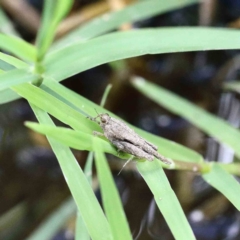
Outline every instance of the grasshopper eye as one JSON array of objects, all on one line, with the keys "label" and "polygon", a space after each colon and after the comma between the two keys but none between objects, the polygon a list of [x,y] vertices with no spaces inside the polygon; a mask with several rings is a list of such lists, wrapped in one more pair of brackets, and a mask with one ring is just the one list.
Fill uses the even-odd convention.
[{"label": "grasshopper eye", "polygon": [[109,118],[107,115],[105,115],[101,117],[101,122],[103,123],[107,123]]}]

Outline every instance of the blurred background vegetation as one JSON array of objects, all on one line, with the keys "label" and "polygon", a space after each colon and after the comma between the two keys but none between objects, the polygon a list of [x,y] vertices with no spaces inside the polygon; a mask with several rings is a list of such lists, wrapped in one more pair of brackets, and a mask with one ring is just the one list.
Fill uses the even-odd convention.
[{"label": "blurred background vegetation", "polygon": [[[230,82],[239,79],[240,56],[238,50],[222,50],[220,51],[209,51],[147,55],[131,58],[126,60],[98,66],[70,77],[63,82],[65,86],[96,103],[99,104],[108,84],[113,85],[104,107],[135,126],[157,135],[179,143],[200,153],[207,160],[212,160],[222,163],[231,163],[234,159],[234,152],[229,147],[220,144],[212,137],[208,136],[185,119],[156,104],[150,99],[146,98],[131,85],[130,80],[133,75],[140,76],[179,95],[193,103],[227,121],[237,129],[240,124],[240,107],[239,96],[235,88],[232,92]],[[51,238],[55,240],[74,239],[76,210],[71,203],[70,194],[57,161],[45,137],[26,128],[23,123],[27,120],[37,121],[26,99],[20,99],[0,106],[0,132],[1,136],[0,181],[0,238],[6,240],[18,240],[25,239],[54,213],[62,214],[63,221],[57,224],[55,236]],[[240,240],[240,214],[224,196],[205,183],[199,176],[192,172],[178,171],[166,171],[169,181],[177,196],[189,221],[197,240]],[[134,164],[130,163],[118,177],[117,175],[124,162],[109,154],[109,163],[122,199],[133,236],[141,240],[156,239],[169,240],[173,238],[164,219],[155,206],[152,194],[145,183],[134,170]],[[233,28],[240,28],[240,0],[210,0],[178,9],[140,21],[124,24],[119,29],[123,31],[136,28],[174,26],[211,26]],[[39,28],[43,4],[43,0],[1,0],[0,31],[20,36],[30,43],[34,43]],[[96,17],[111,11],[116,11],[133,4],[133,0],[110,0],[106,1],[90,0],[75,0],[70,12],[58,27],[55,40],[61,39],[71,31]],[[73,150],[74,154],[83,168],[87,157],[87,152]],[[93,184],[97,198],[101,201],[98,185],[93,172]],[[12,25],[3,24],[6,18],[10,20]],[[10,65],[3,68],[12,70]]]}]

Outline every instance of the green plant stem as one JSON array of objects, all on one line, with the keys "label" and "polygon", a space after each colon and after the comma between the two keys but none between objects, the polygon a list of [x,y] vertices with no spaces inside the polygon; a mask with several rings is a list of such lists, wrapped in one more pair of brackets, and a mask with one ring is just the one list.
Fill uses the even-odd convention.
[{"label": "green plant stem", "polygon": [[226,164],[214,162],[209,162],[195,163],[191,162],[177,161],[177,160],[173,162],[175,164],[173,168],[169,167],[166,167],[166,169],[173,170],[181,170],[190,171],[203,174],[206,173],[210,172],[213,164],[218,165],[229,173],[235,175],[240,176],[240,163],[234,163]]}]

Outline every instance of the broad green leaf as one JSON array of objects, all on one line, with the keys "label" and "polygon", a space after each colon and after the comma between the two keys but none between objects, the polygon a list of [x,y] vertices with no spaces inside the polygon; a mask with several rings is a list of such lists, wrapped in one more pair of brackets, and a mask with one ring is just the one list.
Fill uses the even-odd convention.
[{"label": "broad green leaf", "polygon": [[199,0],[180,0],[182,1],[176,0],[160,1],[152,0],[144,0],[146,1],[137,2],[121,10],[108,13],[96,18],[71,32],[71,33],[56,42],[53,46],[53,50],[55,51],[67,46],[73,44],[78,41],[78,42],[82,42],[94,37],[95,37],[113,30],[120,26],[122,24],[129,22],[134,22],[146,19],[155,15],[164,13],[193,4],[199,2]]},{"label": "broad green leaf", "polygon": [[49,1],[45,0],[44,3],[44,7],[42,23],[40,29],[38,33],[36,44],[38,50],[37,55],[38,62],[42,60],[47,50],[51,44],[53,40],[56,29],[59,23],[69,10],[71,6],[73,1],[71,0],[66,0],[62,1],[62,0]]},{"label": "broad green leaf", "polygon": [[232,82],[228,83],[225,83],[224,85],[224,89],[234,91],[238,93],[240,93],[240,82]]},{"label": "broad green leaf", "polygon": [[[75,109],[81,109],[87,113],[91,116],[96,116],[95,108],[99,113],[104,113],[104,112],[108,113],[112,116],[121,120],[119,117],[87,99],[79,95],[60,84],[54,81],[49,80],[44,82],[43,86],[44,90],[52,94],[58,98],[58,99],[63,101],[70,106]],[[154,135],[139,129],[127,123],[126,123],[135,130],[138,134],[154,144],[159,147],[159,152],[163,155],[170,158],[183,161],[192,162],[200,162],[203,160],[201,155],[190,149],[174,142]],[[98,125],[94,124],[92,130],[99,130]]]},{"label": "broad green leaf", "polygon": [[8,52],[22,59],[30,62],[34,62],[36,58],[36,50],[34,46],[30,44],[19,38],[12,36],[8,36],[0,33],[0,49]]},{"label": "broad green leaf", "polygon": [[153,54],[177,52],[198,51],[229,49],[236,49],[240,48],[240,31],[236,30],[223,29],[198,27],[173,27],[171,28],[163,28],[135,30],[108,34],[88,41],[84,43],[80,42],[50,54],[47,56],[45,61],[46,75],[58,81],[60,81],[78,73],[102,64],[118,60],[149,54]]},{"label": "broad green leaf", "polygon": [[45,219],[43,223],[35,230],[34,231],[26,240],[35,240],[52,239],[57,233],[64,225],[71,216],[73,216],[76,211],[76,205],[72,198],[69,198],[61,204],[61,206],[56,209],[47,219]]},{"label": "broad green leaf", "polygon": [[171,187],[165,174],[161,166],[157,160],[155,160],[152,162],[147,161],[143,162],[137,162],[137,168],[139,172],[142,176],[146,182],[154,196],[157,205],[168,225],[173,235],[176,240],[194,240],[196,239],[185,216],[180,204],[174,192]]},{"label": "broad green leaf", "polygon": [[[72,194],[77,206],[80,213],[88,230],[89,235],[91,236],[92,240],[113,240],[112,234],[108,223],[90,185],[78,163],[70,149],[51,138],[47,136],[50,144],[58,160],[64,176]],[[54,127],[55,125],[47,114],[40,109],[31,104],[31,106],[38,120],[42,124],[46,124],[50,127]]]},{"label": "broad green leaf", "polygon": [[98,178],[100,182],[101,196],[102,196],[104,209],[108,220],[113,234],[114,240],[131,240],[132,238],[128,223],[125,214],[121,201],[116,185],[113,178],[105,156],[103,152],[101,151],[101,147],[98,143],[94,141],[95,155],[95,162],[97,169]]},{"label": "broad green leaf", "polygon": [[240,132],[234,128],[225,121],[211,114],[199,107],[191,103],[185,99],[161,87],[146,81],[141,78],[134,79],[132,82],[136,89],[157,103],[176,114],[180,115],[181,117],[185,118],[192,123],[208,134],[212,136],[219,141],[226,144],[234,149],[234,150],[240,158]]},{"label": "broad green leaf", "polygon": [[240,212],[240,200],[239,202],[240,196],[240,185],[238,181],[234,179],[234,177],[227,172],[217,164],[213,163],[211,169],[208,173],[202,174],[203,179],[209,184],[211,185],[223,194]]},{"label": "broad green leaf", "polygon": [[28,64],[16,58],[6,54],[0,52],[0,59],[9,64],[13,66],[13,67],[20,68],[24,68],[29,66]]},{"label": "broad green leaf", "polygon": [[20,84],[23,83],[32,81],[38,78],[38,76],[31,73],[24,69],[14,69],[14,70],[3,73],[0,77],[0,91],[2,91],[10,87],[12,87]]},{"label": "broad green leaf", "polygon": [[4,11],[3,11],[1,7],[0,8],[0,32],[1,32],[7,35],[19,36],[19,35],[14,28],[14,27],[11,21],[7,16]]}]

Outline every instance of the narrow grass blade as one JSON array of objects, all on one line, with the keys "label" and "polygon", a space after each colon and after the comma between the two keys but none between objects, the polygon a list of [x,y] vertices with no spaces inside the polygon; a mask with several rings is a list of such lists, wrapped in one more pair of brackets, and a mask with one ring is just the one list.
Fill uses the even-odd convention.
[{"label": "narrow grass blade", "polygon": [[[87,231],[86,227],[82,218],[81,214],[78,211],[77,215],[75,231],[75,240],[90,240],[90,237]],[[88,155],[85,165],[84,169],[84,173],[86,177],[91,186],[92,184],[92,174],[93,156],[93,152],[89,152]]]},{"label": "narrow grass blade", "polygon": [[37,58],[40,62],[41,61],[52,42],[54,37],[55,32],[58,25],[62,18],[66,15],[69,10],[71,6],[73,1],[71,0],[66,0],[62,1],[62,0],[49,1],[45,0],[44,3],[44,7],[42,23],[40,29],[38,33],[36,44],[38,50],[37,54]]},{"label": "narrow grass blade", "polygon": [[20,68],[25,68],[29,66],[28,64],[16,58],[6,54],[0,52],[0,59],[9,64],[13,66],[13,67]]},{"label": "narrow grass blade", "polygon": [[[93,240],[113,240],[112,234],[108,223],[98,202],[92,190],[90,185],[83,172],[69,148],[61,144],[50,137],[47,137],[52,148],[58,160],[64,176],[72,194],[78,208],[78,209],[82,216],[85,224],[88,230],[89,234]],[[31,104],[31,106],[38,120],[42,124],[46,124],[53,127],[55,126],[54,124],[48,115],[40,109]]]},{"label": "narrow grass blade", "polygon": [[10,71],[14,69],[15,69],[15,67],[8,63],[0,59],[0,67],[1,71],[5,72],[6,71]]},{"label": "narrow grass blade", "polygon": [[231,175],[227,172],[220,166],[217,164],[213,163],[212,166],[211,170],[209,172],[202,175],[203,179],[209,184],[218,190],[240,211],[240,200],[239,202],[240,196],[240,185],[238,181]]},{"label": "narrow grass blade", "polygon": [[225,121],[207,112],[201,108],[193,104],[179,96],[166,90],[161,87],[146,81],[138,77],[133,83],[136,89],[157,103],[171,111],[185,118],[192,123],[208,134],[212,136],[219,141],[233,148],[237,155],[240,157],[240,132],[234,128]]},{"label": "narrow grass blade", "polygon": [[143,162],[137,162],[137,168],[140,173],[146,182],[154,196],[156,202],[159,209],[163,215],[173,235],[176,240],[195,240],[195,238],[188,222],[186,218],[178,200],[174,192],[171,187],[165,174],[158,161],[155,160],[152,162],[147,161]]},{"label": "narrow grass blade", "polygon": [[134,3],[119,11],[111,12],[104,15],[96,18],[82,26],[73,31],[65,37],[56,42],[53,46],[53,50],[55,51],[79,41],[83,42],[89,39],[111,31],[115,29],[124,23],[130,22],[134,22],[146,19],[155,15],[164,13],[190,5],[199,2],[198,0],[170,0],[163,2],[164,1],[148,0]]},{"label": "narrow grass blade", "polygon": [[[0,80],[0,86],[5,90],[0,90],[0,104],[3,104],[20,98],[20,96],[15,93],[15,92],[8,88],[9,87],[13,85],[21,83],[21,81],[25,82],[28,81],[27,76],[28,75],[32,75],[32,74],[26,71],[26,74],[23,78],[24,73],[23,75],[24,70],[20,70],[21,74],[19,75],[15,73],[17,72],[9,73],[6,75],[1,75]],[[6,71],[16,68],[25,68],[29,66],[28,64],[16,58],[6,54],[2,53],[0,53],[0,59],[3,61],[0,63],[4,64],[4,68],[0,67]],[[22,76],[23,77],[21,80],[17,78]],[[12,74],[16,74],[14,79]],[[5,71],[1,72],[4,73],[4,72]]]},{"label": "narrow grass blade", "polygon": [[120,197],[110,170],[105,156],[101,150],[101,146],[99,146],[96,141],[95,148],[95,161],[97,169],[98,176],[100,183],[101,195],[103,200],[103,204],[106,215],[113,233],[114,240],[131,240],[132,238],[128,223],[125,214],[121,201]]},{"label": "narrow grass blade", "polygon": [[0,91],[2,91],[8,88],[24,83],[32,81],[38,78],[38,76],[31,73],[24,69],[15,69],[1,74],[0,79]]},{"label": "narrow grass blade", "polygon": [[99,65],[113,61],[149,54],[155,54],[177,52],[199,51],[229,49],[240,49],[240,31],[236,30],[223,29],[198,27],[173,27],[171,28],[163,28],[135,30],[108,34],[88,41],[84,43],[80,42],[48,55],[45,62],[46,72],[46,76],[49,76],[58,81],[60,81],[85,70],[92,68]]},{"label": "narrow grass blade", "polygon": [[[0,91],[0,104],[4,104],[18,99],[20,98],[20,96],[12,90],[10,89],[6,89],[2,91]],[[0,77],[1,79],[1,75]]]},{"label": "narrow grass blade", "polygon": [[76,205],[72,198],[68,199],[57,209],[46,219],[44,221],[28,238],[25,239],[27,240],[35,240],[52,239],[61,228],[71,216],[73,216],[76,211]]},{"label": "narrow grass blade", "polygon": [[36,50],[34,46],[30,44],[19,38],[11,36],[8,36],[0,33],[0,49],[8,52],[22,59],[30,62],[34,62],[36,58]]},{"label": "narrow grass blade", "polygon": [[[108,142],[100,138],[95,136],[92,134],[87,134],[83,132],[77,131],[72,130],[72,129],[61,127],[55,127],[42,124],[39,124],[31,122],[26,122],[25,125],[31,129],[42,134],[47,135],[55,139],[59,142],[65,145],[75,149],[82,150],[93,151],[93,141],[97,142],[101,145],[103,150],[109,153],[113,154],[117,156],[119,154],[118,153],[114,147]],[[124,154],[120,155],[124,157]],[[126,155],[127,158],[130,155]]]},{"label": "narrow grass blade", "polygon": [[83,219],[80,213],[78,211],[77,216],[76,225],[75,238],[73,239],[78,240],[90,240],[90,237],[88,233]]},{"label": "narrow grass blade", "polygon": [[31,84],[23,84],[13,88],[14,92],[15,91],[21,96],[25,98],[30,102],[32,103],[38,107],[44,110],[64,123],[65,123],[69,125],[73,128],[77,130],[80,130],[88,133],[92,133],[93,126],[97,125],[95,124],[89,120],[81,113],[70,107],[64,103],[48,93],[37,87]]},{"label": "narrow grass blade", "polygon": [[18,36],[19,36],[19,35],[15,29],[11,21],[5,13],[1,7],[0,8],[0,32],[1,32],[7,35]]}]

